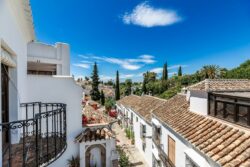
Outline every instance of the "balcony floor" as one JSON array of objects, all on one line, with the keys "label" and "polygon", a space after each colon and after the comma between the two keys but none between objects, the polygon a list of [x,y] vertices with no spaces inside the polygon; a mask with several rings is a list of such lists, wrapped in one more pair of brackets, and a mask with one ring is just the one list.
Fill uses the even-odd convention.
[{"label": "balcony floor", "polygon": [[[35,140],[34,136],[30,136],[25,138],[26,142],[25,146],[25,150],[23,150],[23,146],[22,139],[21,139],[20,143],[11,145],[11,166],[17,167],[22,166],[23,166],[23,154],[25,154],[25,166],[29,167],[33,167],[36,166],[36,155]],[[55,138],[49,137],[48,138],[48,154],[47,153],[47,140],[46,138],[42,138],[42,140],[40,140],[41,144],[42,155],[40,155],[40,160],[41,164],[47,162],[47,155],[49,155],[49,159],[55,155],[55,147],[57,147],[58,153],[57,151],[58,154],[60,149],[61,150],[64,148],[59,149],[61,143],[62,147],[64,145],[63,142],[64,142],[62,138],[60,137],[56,137],[56,145],[55,142]],[[8,148],[5,154],[4,153],[3,162],[3,167],[8,167],[9,165],[9,150]]]}]

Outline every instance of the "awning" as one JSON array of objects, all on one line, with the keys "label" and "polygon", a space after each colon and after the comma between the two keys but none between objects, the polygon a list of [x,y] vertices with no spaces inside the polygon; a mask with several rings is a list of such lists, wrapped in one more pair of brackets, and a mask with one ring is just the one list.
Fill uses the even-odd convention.
[{"label": "awning", "polygon": [[11,55],[6,51],[3,49],[1,49],[1,53],[0,57],[1,63],[13,68],[16,67],[16,63],[13,59]]}]

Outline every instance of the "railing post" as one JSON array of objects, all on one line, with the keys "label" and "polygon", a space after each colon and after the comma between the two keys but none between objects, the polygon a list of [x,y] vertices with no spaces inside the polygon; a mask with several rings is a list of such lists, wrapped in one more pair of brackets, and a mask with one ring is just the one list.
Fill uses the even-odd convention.
[{"label": "railing post", "polygon": [[39,124],[39,119],[40,115],[38,116],[37,114],[35,117],[35,125],[36,123],[35,127],[36,126],[35,130],[36,130],[35,134],[36,134],[35,144],[36,154],[36,166],[38,167],[39,165],[39,156],[40,158],[39,151],[39,140],[38,142],[39,138],[39,127],[38,122]]}]

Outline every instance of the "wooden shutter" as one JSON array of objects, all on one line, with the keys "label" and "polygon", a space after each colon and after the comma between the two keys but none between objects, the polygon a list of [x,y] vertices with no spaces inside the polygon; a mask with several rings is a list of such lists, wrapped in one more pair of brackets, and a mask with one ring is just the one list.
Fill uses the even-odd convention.
[{"label": "wooden shutter", "polygon": [[168,155],[171,162],[175,165],[175,142],[172,138],[168,136]]}]

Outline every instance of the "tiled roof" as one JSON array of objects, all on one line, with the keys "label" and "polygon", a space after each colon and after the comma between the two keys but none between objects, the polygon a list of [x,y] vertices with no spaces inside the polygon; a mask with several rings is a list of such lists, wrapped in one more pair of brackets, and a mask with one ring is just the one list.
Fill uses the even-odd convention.
[{"label": "tiled roof", "polygon": [[184,95],[177,95],[172,98],[168,100],[161,106],[154,110],[153,113],[155,116],[188,141],[195,147],[203,153],[222,166],[227,167],[250,167],[250,135],[246,132],[236,128],[230,126],[226,124],[198,114],[189,111],[189,103]]},{"label": "tiled roof", "polygon": [[82,142],[93,141],[105,139],[110,139],[108,138],[112,137],[112,133],[106,128],[100,129],[94,129],[92,130],[88,128],[81,133],[75,137],[75,142],[80,142],[80,143]]},{"label": "tiled roof", "polygon": [[207,79],[198,83],[188,87],[187,89],[189,90],[193,90],[208,91],[206,92],[213,91],[250,91],[250,80],[246,79]]},{"label": "tiled roof", "polygon": [[165,102],[165,100],[160,99],[156,97],[146,95],[142,96],[130,95],[131,96],[127,96],[117,102],[117,104],[122,104],[123,106],[131,108],[133,111],[137,113],[145,119],[146,121],[151,122],[151,114],[153,110]]}]

